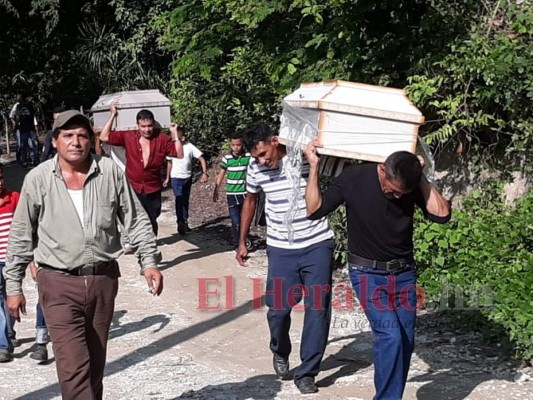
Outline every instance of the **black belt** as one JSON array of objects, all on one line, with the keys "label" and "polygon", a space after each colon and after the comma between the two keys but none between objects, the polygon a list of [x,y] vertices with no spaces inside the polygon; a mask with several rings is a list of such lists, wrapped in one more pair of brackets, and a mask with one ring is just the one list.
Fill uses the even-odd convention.
[{"label": "black belt", "polygon": [[110,267],[116,267],[118,262],[114,261],[104,262],[91,266],[84,266],[73,269],[64,269],[51,266],[47,264],[39,263],[38,262],[38,266],[45,269],[64,273],[69,275],[78,276],[101,275],[105,275],[109,273]]},{"label": "black belt", "polygon": [[388,271],[390,272],[402,269],[406,267],[409,263],[404,259],[398,259],[387,261],[370,260],[353,254],[348,252],[348,262],[351,263],[370,268]]}]

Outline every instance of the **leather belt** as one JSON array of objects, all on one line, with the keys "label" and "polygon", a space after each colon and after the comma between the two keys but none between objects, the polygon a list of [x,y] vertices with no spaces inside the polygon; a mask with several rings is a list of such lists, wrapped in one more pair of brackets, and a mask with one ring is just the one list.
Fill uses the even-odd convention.
[{"label": "leather belt", "polygon": [[348,262],[362,266],[375,269],[384,270],[390,272],[402,269],[406,267],[409,263],[404,259],[398,259],[387,261],[370,260],[353,254],[348,252]]},{"label": "leather belt", "polygon": [[91,266],[84,266],[73,269],[66,269],[54,267],[47,264],[39,263],[38,262],[38,266],[48,270],[50,270],[64,273],[69,275],[78,276],[103,275],[108,274],[110,267],[117,267],[117,262],[113,260],[113,261],[104,262]]}]

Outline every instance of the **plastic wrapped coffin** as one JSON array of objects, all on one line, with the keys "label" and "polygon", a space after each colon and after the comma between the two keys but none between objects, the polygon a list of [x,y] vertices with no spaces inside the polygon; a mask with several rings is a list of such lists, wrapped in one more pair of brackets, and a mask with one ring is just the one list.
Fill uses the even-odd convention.
[{"label": "plastic wrapped coffin", "polygon": [[403,90],[343,81],[333,81],[317,83],[305,83],[297,90],[284,99],[280,133],[280,142],[289,145],[303,146],[317,135],[325,147],[319,149],[319,153],[336,157],[382,162],[393,152],[403,150],[415,153],[419,126],[424,123],[424,116],[410,101]]}]

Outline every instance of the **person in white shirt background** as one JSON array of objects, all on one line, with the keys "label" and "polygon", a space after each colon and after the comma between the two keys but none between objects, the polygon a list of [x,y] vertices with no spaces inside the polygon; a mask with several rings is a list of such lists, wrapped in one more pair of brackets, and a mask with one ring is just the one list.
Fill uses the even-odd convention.
[{"label": "person in white shirt background", "polygon": [[192,167],[195,159],[199,160],[202,170],[202,174],[200,178],[200,183],[205,183],[208,181],[207,164],[202,152],[194,145],[187,140],[184,127],[178,126],[178,135],[183,144],[183,151],[184,155],[182,159],[168,157],[166,178],[163,183],[164,188],[170,183],[174,193],[175,199],[177,226],[178,234],[185,235],[190,229],[188,225],[189,209],[189,205],[192,183]]}]

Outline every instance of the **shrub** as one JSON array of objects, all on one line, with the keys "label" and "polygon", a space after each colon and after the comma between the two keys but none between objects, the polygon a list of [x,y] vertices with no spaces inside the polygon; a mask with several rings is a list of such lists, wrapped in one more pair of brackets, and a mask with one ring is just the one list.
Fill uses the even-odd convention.
[{"label": "shrub", "polygon": [[515,355],[533,361],[533,298],[530,291],[533,286],[533,194],[531,190],[513,206],[506,205],[495,186],[476,191],[466,199],[461,210],[454,211],[451,221],[445,225],[431,224],[418,216],[415,234],[415,255],[420,273],[419,282],[425,291],[427,304],[450,310],[457,319],[470,328],[481,332],[485,338],[505,344],[506,336],[514,344]]}]

